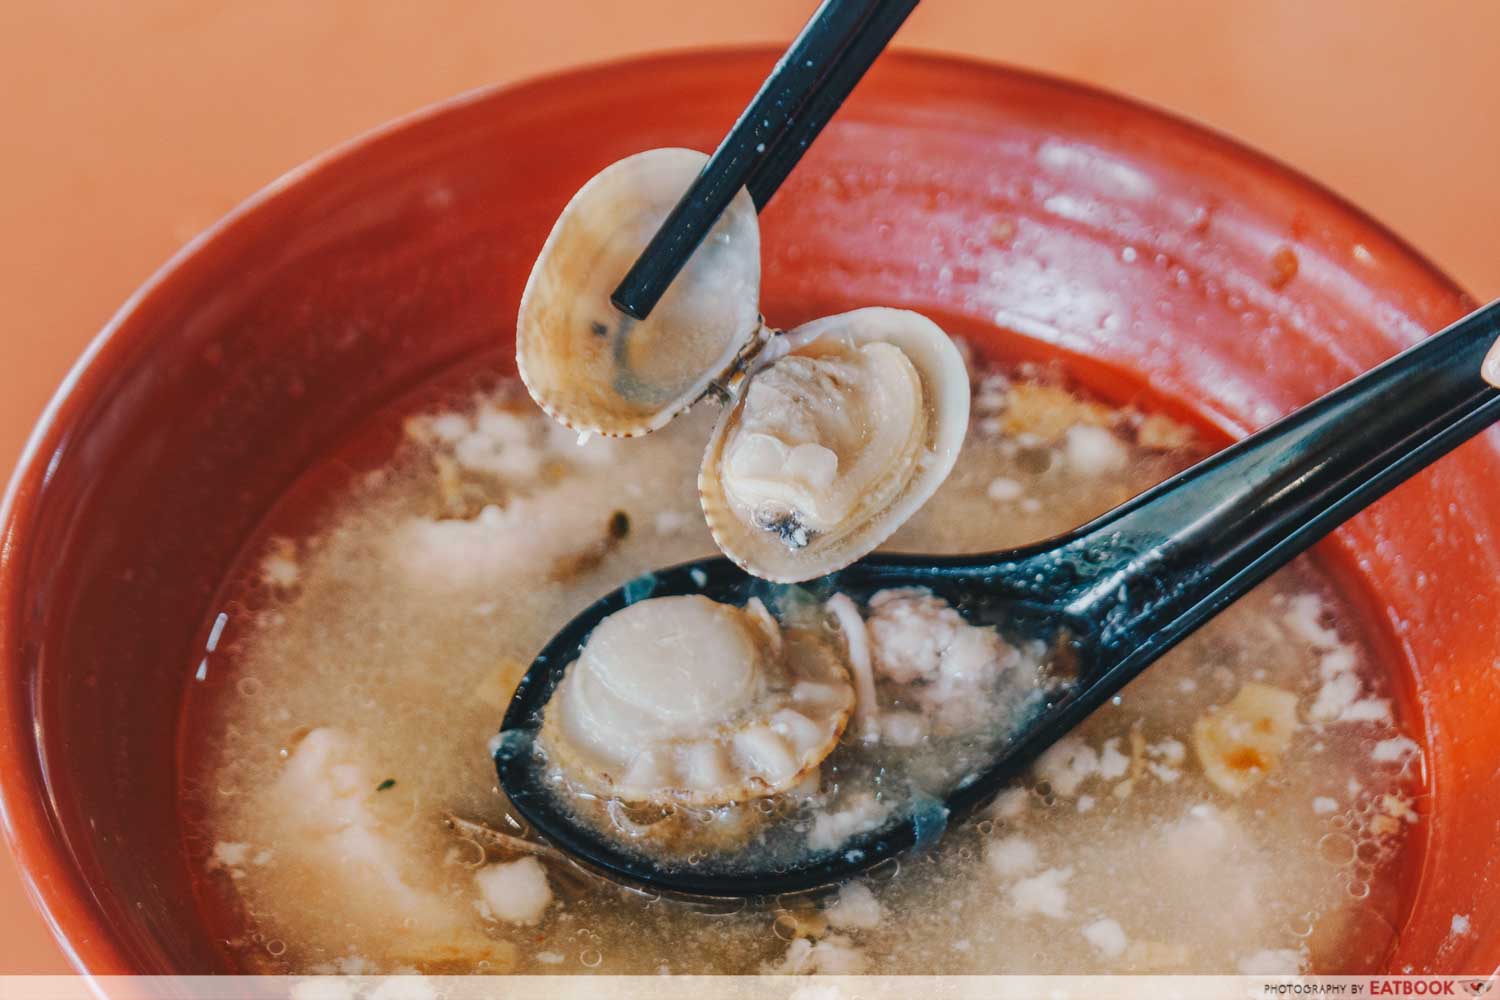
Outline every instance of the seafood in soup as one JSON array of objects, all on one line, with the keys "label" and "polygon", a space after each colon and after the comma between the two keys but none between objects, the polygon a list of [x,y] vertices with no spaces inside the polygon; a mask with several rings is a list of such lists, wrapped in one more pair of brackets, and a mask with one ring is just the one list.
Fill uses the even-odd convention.
[{"label": "seafood in soup", "polygon": [[[703,445],[720,415],[694,410],[644,438],[583,442],[536,407],[516,380],[487,367],[460,373],[396,408],[402,444],[334,489],[321,469],[291,493],[224,583],[219,647],[189,698],[183,808],[209,918],[242,968],[279,972],[334,971],[701,973],[1251,971],[1353,972],[1377,968],[1405,906],[1406,862],[1423,826],[1422,755],[1379,651],[1335,583],[1306,558],[1279,573],[1130,684],[982,814],[949,829],[937,845],[819,898],[723,912],[624,892],[575,868],[518,824],[497,787],[487,751],[515,683],[537,649],[583,605],[651,568],[714,553],[697,492]],[[729,843],[769,816],[805,851],[840,842],[910,797],[862,767],[882,755],[914,780],[948,767],[978,704],[1023,705],[1040,653],[993,631],[979,636],[931,594],[893,591],[860,603],[823,598],[790,608],[692,609],[683,627],[731,628],[734,652],[712,692],[661,692],[628,661],[600,660],[613,690],[590,711],[650,711],[742,733],[777,716],[804,668],[831,688],[827,713],[799,710],[819,732],[783,770],[741,773],[719,786],[755,798],[680,800],[648,784],[601,820],[649,835],[720,817]],[[1198,459],[1210,448],[1193,430],[1150,407],[1094,398],[1062,369],[977,359],[963,342],[969,409],[960,456],[941,486],[884,544],[898,550],[960,554],[1009,547],[1072,528]],[[688,845],[683,864],[716,844]],[[994,332],[977,341],[1004,357]],[[793,633],[808,657],[789,659]]]}]

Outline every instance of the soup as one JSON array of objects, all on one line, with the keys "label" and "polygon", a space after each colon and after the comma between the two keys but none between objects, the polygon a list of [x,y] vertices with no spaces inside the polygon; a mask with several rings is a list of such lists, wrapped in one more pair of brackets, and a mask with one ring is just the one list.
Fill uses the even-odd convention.
[{"label": "soup", "polygon": [[[182,739],[187,846],[198,868],[205,912],[239,967],[270,972],[860,973],[1357,971],[1378,968],[1403,908],[1403,862],[1421,827],[1421,749],[1402,726],[1400,704],[1352,610],[1317,566],[1305,559],[1282,571],[1142,675],[1037,763],[1030,777],[937,843],[822,897],[720,906],[656,898],[596,880],[532,843],[498,791],[489,751],[510,693],[535,651],[582,606],[648,569],[713,553],[694,487],[711,405],[644,439],[580,441],[538,412],[514,379],[484,366],[432,387],[293,489],[225,583],[217,615],[204,626],[211,651],[193,680]],[[1057,366],[974,362],[970,430],[952,476],[884,548],[957,554],[1008,547],[1069,529],[1172,474],[1209,450],[1194,430],[1159,413],[1096,400]]]}]

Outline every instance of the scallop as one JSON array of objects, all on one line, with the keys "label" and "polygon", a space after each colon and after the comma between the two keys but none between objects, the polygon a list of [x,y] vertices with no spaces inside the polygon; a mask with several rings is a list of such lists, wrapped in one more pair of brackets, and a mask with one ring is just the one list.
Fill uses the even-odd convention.
[{"label": "scallop", "polygon": [[961,353],[940,327],[915,312],[871,307],[820,319],[783,334],[765,327],[757,313],[760,271],[758,226],[753,203],[742,189],[646,321],[635,321],[615,308],[608,297],[708,159],[704,154],[678,148],[638,153],[607,168],[586,184],[567,205],[539,256],[522,299],[517,332],[518,370],[536,402],[557,420],[580,431],[630,437],[658,429],[707,394],[727,407],[711,436],[698,481],[707,524],[722,551],[748,572],[775,582],[798,582],[826,575],[864,556],[886,539],[932,495],[954,466],[967,426],[970,384]]},{"label": "scallop", "polygon": [[610,295],[706,162],[705,153],[675,148],[642,152],[612,164],[586,183],[566,206],[545,243],[523,292],[517,326],[518,371],[534,399],[551,417],[579,431],[629,437],[655,431],[706,393],[713,382],[736,370],[739,355],[757,341],[760,252],[758,222],[751,196],[742,188],[646,320],[637,322],[611,304]]},{"label": "scallop", "polygon": [[629,803],[712,806],[757,799],[788,791],[815,771],[836,746],[853,711],[855,696],[844,664],[827,639],[813,629],[782,628],[757,600],[740,609],[696,595],[650,599],[628,606],[598,624],[545,709],[539,740],[549,760],[579,791]]},{"label": "scallop", "polygon": [[835,571],[875,549],[928,499],[952,471],[969,422],[969,378],[960,351],[940,328],[920,314],[889,308],[866,308],[814,321],[785,335],[790,351],[756,371],[715,427],[699,477],[699,491],[709,528],[722,551],[749,572],[775,582],[801,582]]}]

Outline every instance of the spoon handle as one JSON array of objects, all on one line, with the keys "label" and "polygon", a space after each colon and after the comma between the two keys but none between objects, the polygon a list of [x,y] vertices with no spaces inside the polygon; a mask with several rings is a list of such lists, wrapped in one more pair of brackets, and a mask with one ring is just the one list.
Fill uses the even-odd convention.
[{"label": "spoon handle", "polygon": [[1109,555],[1070,596],[1070,611],[1097,629],[1092,640],[1116,686],[1345,520],[1500,417],[1500,392],[1481,379],[1481,361],[1500,335],[1500,301],[1480,309],[1374,369],[1087,526],[1067,546]]}]

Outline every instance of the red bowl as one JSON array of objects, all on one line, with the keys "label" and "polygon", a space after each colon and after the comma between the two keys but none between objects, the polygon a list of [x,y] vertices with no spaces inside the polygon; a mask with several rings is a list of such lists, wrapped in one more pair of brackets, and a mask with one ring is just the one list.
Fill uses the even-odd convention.
[{"label": "red bowl", "polygon": [[[660,145],[712,148],[776,58],[769,49],[662,56],[583,70],[455,100],[366,137],[281,179],[179,254],[122,308],[69,377],[33,437],[0,512],[0,778],[6,831],[35,899],[80,968],[96,973],[221,971],[225,960],[198,918],[180,835],[174,738],[184,692],[196,662],[195,637],[221,573],[278,494],[376,408],[460,359],[507,344],[525,275],[561,205],[586,178],[621,155]],[[765,312],[777,324],[867,303],[910,306],[981,330],[1003,325],[1026,335],[1026,349],[1081,357],[1095,377],[1135,385],[1236,435],[1285,413],[1469,310],[1471,303],[1452,282],[1384,229],[1314,183],[1217,135],[1110,95],[1018,72],[943,58],[894,54],[883,59],[765,213]],[[1409,905],[1388,968],[1469,974],[1500,968],[1500,935],[1450,934],[1455,913],[1482,929],[1500,927],[1500,740],[1499,546],[1500,450],[1493,436],[1470,443],[1379,503],[1323,546],[1324,557],[1343,563],[1408,676],[1428,752],[1429,820]]]}]

